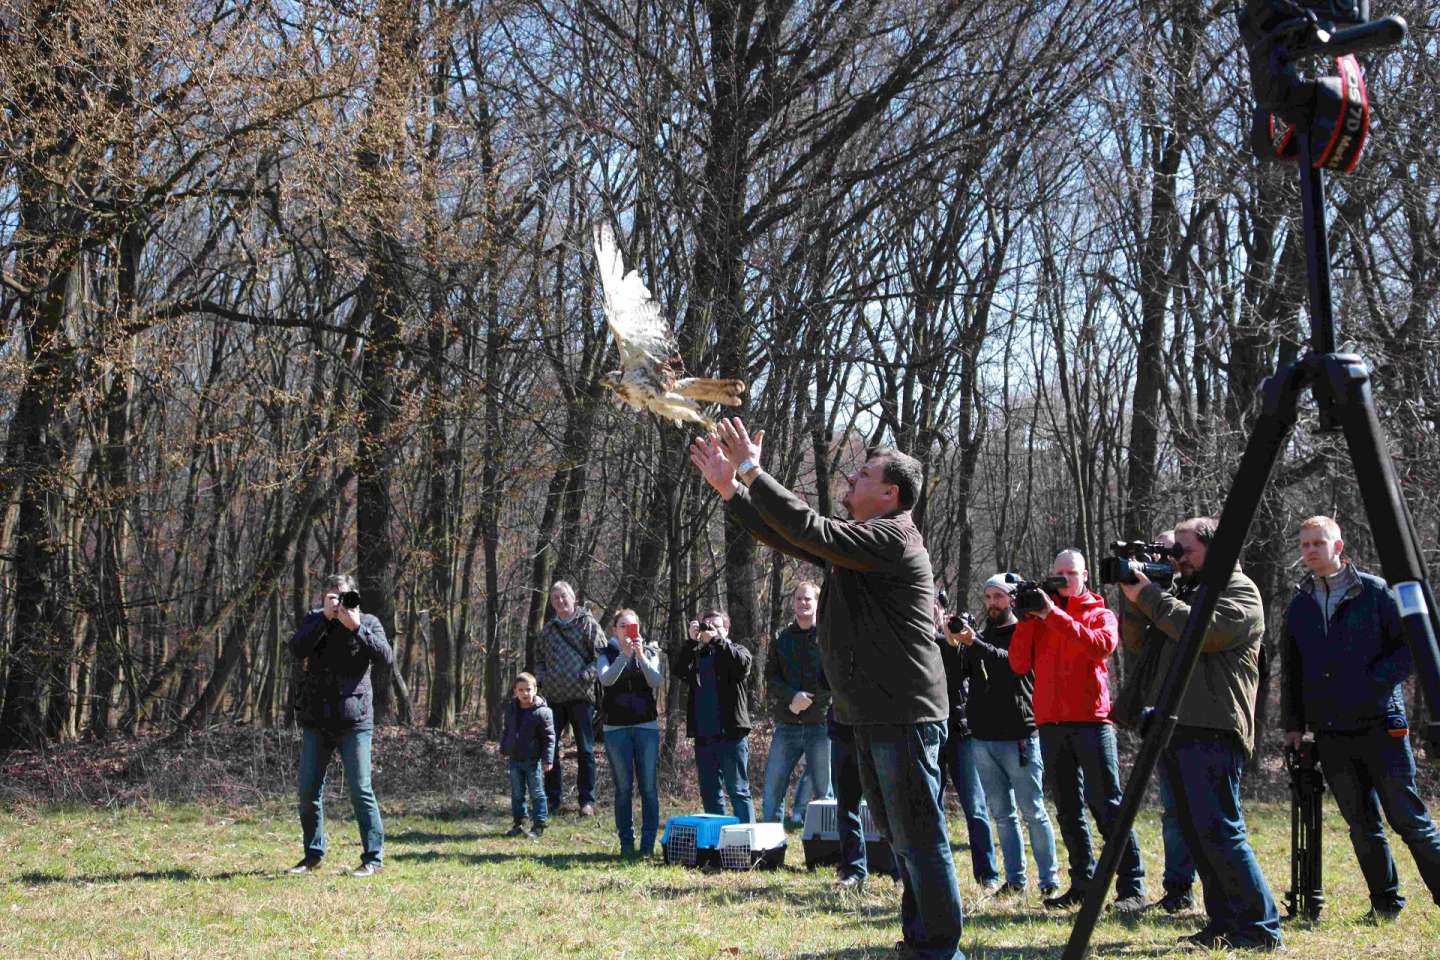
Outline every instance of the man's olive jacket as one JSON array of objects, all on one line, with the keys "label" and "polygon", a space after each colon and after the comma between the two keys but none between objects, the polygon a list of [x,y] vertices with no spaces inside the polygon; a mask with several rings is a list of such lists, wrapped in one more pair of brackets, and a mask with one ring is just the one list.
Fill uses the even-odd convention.
[{"label": "man's olive jacket", "polygon": [[833,694],[836,721],[848,725],[901,724],[946,720],[950,712],[943,665],[933,638],[933,576],[927,549],[909,511],[901,510],[863,522],[824,518],[763,471],[746,491],[742,486],[726,505],[732,515],[758,539],[777,550],[826,569],[817,622],[825,673]]},{"label": "man's olive jacket", "polygon": [[[1259,681],[1260,651],[1265,627],[1263,606],[1257,585],[1237,567],[1218,596],[1213,618],[1203,641],[1202,652],[1177,714],[1181,725],[1234,731],[1239,737],[1248,753],[1253,752],[1255,706]],[[1125,601],[1122,606],[1121,631],[1124,647],[1132,653],[1143,649],[1146,643],[1164,643],[1163,650],[1142,705],[1153,706],[1179,650],[1178,640],[1188,618],[1196,582],[1183,584],[1174,596],[1166,593],[1153,583],[1145,584],[1135,604]],[[1155,630],[1146,631],[1146,624],[1154,624]]]}]

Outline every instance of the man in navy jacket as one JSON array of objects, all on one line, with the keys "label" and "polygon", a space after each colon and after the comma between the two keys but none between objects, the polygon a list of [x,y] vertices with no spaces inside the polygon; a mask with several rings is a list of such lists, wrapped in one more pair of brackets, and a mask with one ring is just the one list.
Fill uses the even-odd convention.
[{"label": "man in navy jacket", "polygon": [[1440,836],[1416,788],[1416,769],[1410,742],[1401,685],[1413,668],[1395,600],[1384,580],[1358,571],[1342,554],[1344,546],[1339,525],[1330,517],[1315,515],[1300,525],[1300,554],[1309,572],[1288,607],[1282,644],[1284,740],[1287,747],[1297,747],[1306,729],[1314,732],[1323,774],[1350,829],[1351,840],[1371,897],[1370,920],[1393,919],[1405,904],[1381,821],[1381,812],[1408,846],[1433,899],[1440,905]]}]

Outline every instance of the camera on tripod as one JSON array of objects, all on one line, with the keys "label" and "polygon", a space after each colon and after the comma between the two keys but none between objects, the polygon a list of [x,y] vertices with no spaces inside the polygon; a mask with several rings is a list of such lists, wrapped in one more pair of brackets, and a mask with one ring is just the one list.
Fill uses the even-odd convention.
[{"label": "camera on tripod", "polygon": [[1143,573],[1148,579],[1162,586],[1168,586],[1174,579],[1176,571],[1173,561],[1183,555],[1183,548],[1158,542],[1130,541],[1116,541],[1111,544],[1112,556],[1102,558],[1099,570],[1100,579],[1103,584],[1132,584],[1138,582],[1136,571]]},{"label": "camera on tripod", "polygon": [[1046,577],[1043,581],[1022,580],[1015,585],[1012,604],[1015,611],[1020,616],[1042,610],[1046,608],[1045,594],[1049,595],[1058,605],[1063,605],[1064,601],[1060,592],[1066,585],[1066,577],[1058,575]]}]

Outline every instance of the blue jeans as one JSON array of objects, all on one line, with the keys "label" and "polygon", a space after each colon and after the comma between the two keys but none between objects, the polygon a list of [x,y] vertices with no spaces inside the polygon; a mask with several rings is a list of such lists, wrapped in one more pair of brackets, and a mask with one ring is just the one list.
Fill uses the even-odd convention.
[{"label": "blue jeans", "polygon": [[298,769],[299,809],[306,857],[323,858],[326,852],[326,839],[324,831],[323,794],[330,759],[337,746],[340,752],[344,774],[362,844],[362,863],[382,863],[384,831],[377,800],[373,790],[371,775],[372,731],[354,731],[338,734],[326,733],[306,727],[302,733],[302,745]]},{"label": "blue jeans", "polygon": [[782,822],[789,778],[800,758],[805,756],[807,773],[812,779],[816,798],[829,798],[831,789],[830,744],[826,723],[782,723],[776,723],[765,770],[763,808],[763,821],[768,822]]},{"label": "blue jeans", "polygon": [[1180,821],[1202,884],[1207,921],[1206,932],[1225,936],[1234,946],[1265,946],[1281,942],[1278,910],[1249,841],[1240,805],[1239,787],[1246,754],[1237,735],[1224,731],[1182,726],[1176,728],[1160,762],[1170,782]]},{"label": "blue jeans", "polygon": [[526,790],[528,789],[533,807],[533,823],[538,826],[544,826],[548,819],[548,807],[542,780],[542,766],[540,760],[509,760],[512,818],[517,825],[527,817]]},{"label": "blue jeans", "polygon": [[911,724],[858,725],[853,728],[861,782],[876,828],[891,844],[902,885],[901,918],[903,940],[913,956],[939,960],[964,960],[958,944],[963,930],[963,910],[940,798],[939,754],[947,733],[944,720]]},{"label": "blue jeans", "polygon": [[863,879],[868,876],[868,862],[860,807],[863,796],[852,732],[831,737],[831,767],[833,772],[840,848],[840,859],[837,870],[841,878],[858,877]]},{"label": "blue jeans", "polygon": [[729,796],[733,814],[742,824],[755,822],[747,771],[748,761],[748,735],[734,737],[696,738],[695,753],[701,798],[704,811],[710,814],[724,814],[724,798],[722,794],[722,783]]},{"label": "blue jeans", "polygon": [[604,730],[604,744],[614,781],[615,793],[614,819],[622,853],[627,854],[635,851],[632,800],[635,785],[638,781],[641,799],[641,832],[640,853],[647,855],[653,852],[659,823],[659,804],[657,782],[657,768],[660,737],[658,729],[638,726],[616,726]]},{"label": "blue jeans", "polygon": [[972,864],[972,873],[977,884],[984,885],[999,880],[1000,874],[996,863],[994,844],[985,796],[976,771],[973,757],[972,738],[968,735],[958,735],[953,726],[942,750],[941,775],[942,793],[947,776],[956,794],[966,818],[968,840]]},{"label": "blue jeans", "polygon": [[1038,733],[1022,740],[993,741],[972,739],[972,753],[978,778],[985,792],[988,809],[997,830],[1005,866],[1006,882],[1023,889],[1027,881],[1024,842],[1019,824],[1021,817],[1025,821],[1037,869],[1039,888],[1044,892],[1058,889],[1058,867],[1053,829],[1045,807],[1042,786],[1044,765],[1040,752]]},{"label": "blue jeans", "polygon": [[1190,894],[1197,872],[1185,837],[1168,779],[1162,770],[1157,778],[1162,811],[1162,834],[1164,858],[1163,888],[1167,894]]},{"label": "blue jeans", "polygon": [[[795,823],[803,825],[810,800],[815,799],[814,791],[807,764],[800,766],[800,773],[796,780],[796,785],[791,803],[789,816]],[[831,791],[832,797],[834,790],[834,772],[832,766],[831,773]],[[827,734],[827,759],[830,754]]]},{"label": "blue jeans", "polygon": [[[1073,889],[1084,892],[1097,866],[1084,810],[1088,805],[1102,836],[1108,839],[1121,802],[1116,740],[1113,724],[1097,723],[1057,723],[1040,725],[1039,732],[1041,748],[1062,837],[1068,854],[1070,882]],[[1116,896],[1121,899],[1144,895],[1144,872],[1133,828],[1120,857],[1116,880]]]},{"label": "blue jeans", "polygon": [[555,761],[544,777],[544,786],[549,808],[558,810],[562,804],[564,796],[562,753],[560,746],[561,735],[568,725],[572,731],[577,749],[577,791],[579,805],[593,804],[596,769],[594,753],[593,719],[594,705],[586,701],[568,701],[560,703],[551,703],[556,737]]},{"label": "blue jeans", "polygon": [[1409,737],[1393,737],[1380,729],[1354,734],[1318,734],[1316,739],[1323,775],[1349,828],[1351,841],[1376,912],[1397,913],[1407,901],[1400,893],[1397,873],[1381,820],[1381,813],[1409,848],[1420,873],[1433,898],[1440,904],[1440,835],[1416,789],[1416,770]]}]

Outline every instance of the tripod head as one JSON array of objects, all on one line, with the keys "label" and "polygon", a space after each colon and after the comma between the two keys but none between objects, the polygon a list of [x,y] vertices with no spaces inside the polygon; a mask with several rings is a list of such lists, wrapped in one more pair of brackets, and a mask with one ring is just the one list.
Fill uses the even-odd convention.
[{"label": "tripod head", "polygon": [[[1311,161],[1316,168],[1349,173],[1359,161],[1369,128],[1369,99],[1356,53],[1395,45],[1403,40],[1407,28],[1403,19],[1391,16],[1370,21],[1367,0],[1247,0],[1238,20],[1249,58],[1252,85],[1257,101],[1251,136],[1253,150],[1264,160],[1299,160],[1299,138],[1309,134],[1313,148]],[[1305,70],[1309,58],[1330,58],[1335,66],[1335,75],[1312,77]]]}]

